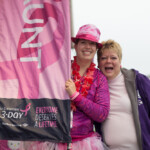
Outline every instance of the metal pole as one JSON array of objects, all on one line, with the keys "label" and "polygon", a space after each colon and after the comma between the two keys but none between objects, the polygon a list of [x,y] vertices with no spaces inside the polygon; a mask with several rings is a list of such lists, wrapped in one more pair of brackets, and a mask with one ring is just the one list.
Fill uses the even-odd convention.
[{"label": "metal pole", "polygon": [[[71,27],[71,36],[75,35],[74,34],[74,25],[73,18],[74,20],[73,16],[73,13],[72,0],[70,0],[70,13]],[[71,48],[74,48],[73,45],[72,41],[71,44]]]}]

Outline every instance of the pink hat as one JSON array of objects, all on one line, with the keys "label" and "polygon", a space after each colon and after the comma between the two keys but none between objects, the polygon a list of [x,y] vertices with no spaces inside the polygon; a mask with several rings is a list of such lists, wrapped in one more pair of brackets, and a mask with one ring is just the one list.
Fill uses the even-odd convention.
[{"label": "pink hat", "polygon": [[77,39],[83,39],[92,41],[97,43],[99,48],[103,47],[102,46],[101,42],[100,44],[99,42],[100,34],[101,34],[99,29],[95,26],[91,24],[86,24],[88,25],[84,25],[80,27],[78,32],[76,36],[77,37],[71,37],[72,42],[74,42],[75,43]]}]

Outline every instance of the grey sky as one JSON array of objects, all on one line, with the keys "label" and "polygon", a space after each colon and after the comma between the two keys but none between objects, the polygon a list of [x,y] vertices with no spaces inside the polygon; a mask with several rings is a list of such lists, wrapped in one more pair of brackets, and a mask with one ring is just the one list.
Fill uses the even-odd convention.
[{"label": "grey sky", "polygon": [[138,70],[146,75],[150,75],[150,45],[149,47],[150,41],[150,0],[72,0],[73,20],[74,35],[76,34],[80,26],[88,23],[96,25],[101,31],[101,35],[100,42],[105,40],[112,39],[119,43],[121,45],[123,52],[122,66],[128,68],[134,68]]}]

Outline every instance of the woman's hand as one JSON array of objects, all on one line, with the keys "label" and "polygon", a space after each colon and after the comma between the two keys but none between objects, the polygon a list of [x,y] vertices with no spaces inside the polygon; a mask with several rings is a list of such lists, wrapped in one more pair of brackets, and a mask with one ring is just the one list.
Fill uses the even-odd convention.
[{"label": "woman's hand", "polygon": [[69,96],[73,95],[76,91],[76,87],[72,79],[68,79],[70,80],[67,80],[65,84],[65,88]]}]

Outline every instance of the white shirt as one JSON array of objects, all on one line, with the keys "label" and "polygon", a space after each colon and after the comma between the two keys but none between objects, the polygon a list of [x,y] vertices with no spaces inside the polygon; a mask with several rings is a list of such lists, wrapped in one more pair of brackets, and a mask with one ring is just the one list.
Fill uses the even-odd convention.
[{"label": "white shirt", "polygon": [[121,72],[120,72],[118,76],[115,79],[108,81],[110,94],[110,111],[108,117],[104,122],[102,128],[102,129],[106,143],[110,148],[110,150],[139,150],[137,142],[136,134],[135,129],[132,112],[131,103],[127,93],[125,85],[124,78]]}]

